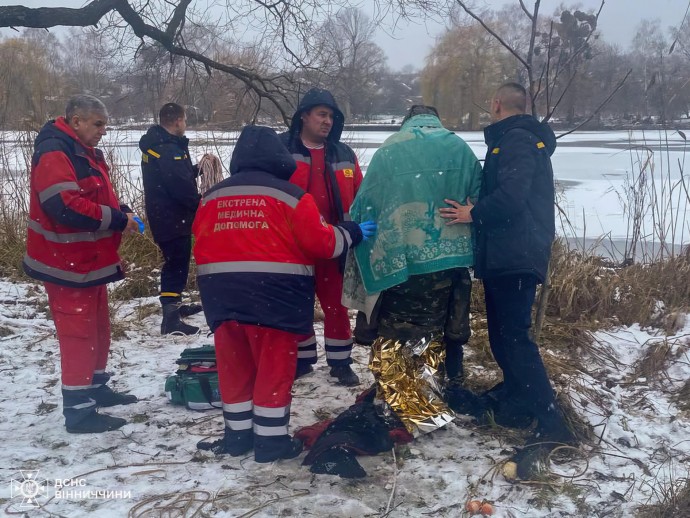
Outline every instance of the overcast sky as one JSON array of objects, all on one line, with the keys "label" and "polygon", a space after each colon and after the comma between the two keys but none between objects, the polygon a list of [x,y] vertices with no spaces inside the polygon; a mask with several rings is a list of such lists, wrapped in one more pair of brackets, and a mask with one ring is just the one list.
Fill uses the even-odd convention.
[{"label": "overcast sky", "polygon": [[[644,19],[651,20],[657,18],[661,21],[661,27],[665,30],[670,26],[678,26],[683,18],[688,5],[688,0],[606,0],[599,21],[599,28],[605,41],[618,44],[625,48],[629,46],[639,23]],[[389,66],[393,69],[399,69],[408,64],[417,69],[422,68],[424,59],[434,44],[435,38],[444,32],[444,23],[429,22],[425,24],[413,24],[401,25],[396,32],[398,39],[392,38],[380,30],[375,40],[387,54]],[[580,6],[582,10],[597,10],[601,0],[542,0],[539,12],[552,15],[561,4],[568,6]],[[496,9],[508,4],[519,5],[518,0],[474,0],[475,5]],[[534,2],[527,0],[525,5],[532,6]],[[374,3],[370,0],[365,0],[365,3]]]},{"label": "overcast sky", "polygon": [[[641,20],[658,18],[664,31],[670,26],[679,26],[690,0],[606,0],[599,22],[599,28],[605,41],[619,44],[625,49],[631,42],[636,29]],[[431,21],[424,23],[400,23],[395,30],[394,37],[380,29],[375,40],[383,49],[388,57],[388,65],[396,71],[409,64],[418,69],[423,67],[424,59],[434,44],[436,38],[445,30],[444,23]],[[580,6],[585,10],[598,9],[601,0],[542,0],[540,12],[551,15],[562,4],[569,6]],[[62,6],[77,7],[89,2],[85,0],[0,0],[0,5],[13,5],[20,4],[32,7],[43,6]],[[474,0],[474,5],[498,8],[507,4],[518,4],[518,0]],[[374,0],[360,0],[359,5],[366,11],[373,13]],[[528,6],[534,5],[532,0],[525,0]],[[7,34],[6,29],[0,34]]]}]

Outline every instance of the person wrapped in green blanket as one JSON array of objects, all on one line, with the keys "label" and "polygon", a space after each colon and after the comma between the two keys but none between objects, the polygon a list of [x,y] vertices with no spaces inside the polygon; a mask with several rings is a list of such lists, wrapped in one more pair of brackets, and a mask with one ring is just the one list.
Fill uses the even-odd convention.
[{"label": "person wrapped in green blanket", "polygon": [[374,155],[350,211],[353,221],[375,220],[378,226],[377,235],[352,252],[346,268],[343,304],[363,312],[368,316],[368,329],[363,329],[363,316],[359,316],[355,336],[366,334],[403,341],[414,341],[434,335],[443,338],[446,349],[445,371],[449,382],[463,384],[462,347],[470,337],[469,308],[471,280],[468,268],[474,263],[472,225],[446,225],[438,210],[445,205],[444,199],[454,192],[455,199],[475,199],[479,192],[481,167],[475,155],[467,144],[453,132],[443,127],[435,107],[417,105],[411,108],[399,131],[387,139]]}]

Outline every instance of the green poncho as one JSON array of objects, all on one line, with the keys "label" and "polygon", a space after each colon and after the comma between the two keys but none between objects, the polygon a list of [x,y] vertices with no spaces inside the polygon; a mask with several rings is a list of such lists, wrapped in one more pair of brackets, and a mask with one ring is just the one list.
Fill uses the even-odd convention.
[{"label": "green poncho", "polygon": [[351,258],[345,275],[346,283],[343,303],[361,310],[363,306],[351,301],[362,298],[361,283],[369,296],[406,281],[409,276],[473,265],[473,248],[471,228],[469,224],[446,225],[446,220],[440,217],[438,209],[448,205],[442,200],[449,198],[464,203],[468,196],[475,199],[479,192],[481,167],[476,157],[467,144],[452,132],[444,128],[438,118],[432,115],[417,115],[405,122],[400,131],[387,139],[374,155],[350,211],[351,219],[358,222],[374,220],[379,227],[374,238],[362,242],[354,251],[359,272],[356,272]]}]

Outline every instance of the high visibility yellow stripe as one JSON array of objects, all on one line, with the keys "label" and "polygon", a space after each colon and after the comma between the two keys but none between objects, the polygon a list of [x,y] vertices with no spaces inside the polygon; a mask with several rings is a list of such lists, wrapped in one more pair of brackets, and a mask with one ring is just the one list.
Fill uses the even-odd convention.
[{"label": "high visibility yellow stripe", "polygon": [[160,295],[162,297],[179,297],[180,295],[179,293],[167,292],[161,292]]},{"label": "high visibility yellow stripe", "polygon": [[499,153],[499,149],[501,148],[496,147],[498,148],[494,148],[492,151],[492,154],[497,154]]},{"label": "high visibility yellow stripe", "polygon": [[537,148],[540,149],[544,148],[545,146],[546,145],[542,142],[538,142],[537,144]]},{"label": "high visibility yellow stripe", "polygon": [[160,154],[157,153],[150,149],[148,149],[147,152],[148,153],[152,156],[156,158],[160,158]]}]

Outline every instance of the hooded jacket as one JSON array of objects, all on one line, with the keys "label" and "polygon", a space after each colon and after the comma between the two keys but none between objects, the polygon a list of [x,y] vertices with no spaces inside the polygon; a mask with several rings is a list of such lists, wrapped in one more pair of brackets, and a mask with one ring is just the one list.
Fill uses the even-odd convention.
[{"label": "hooded jacket", "polygon": [[30,203],[26,254],[23,261],[23,270],[32,278],[61,285],[80,288],[103,284],[124,278],[117,251],[123,231],[127,225],[129,208],[119,204],[109,177],[109,169],[100,150],[83,144],[63,117],[45,124],[35,140],[30,183]]},{"label": "hooded jacket", "polygon": [[511,274],[534,274],[541,283],[545,279],[555,232],[554,204],[555,200],[553,174],[550,157],[556,149],[556,138],[548,124],[538,122],[532,115],[513,115],[484,128],[485,140],[488,147],[482,174],[482,182],[479,199],[471,211],[476,233],[475,276],[479,278],[488,278]]},{"label": "hooded jacket", "polygon": [[191,235],[191,227],[200,198],[196,183],[198,171],[191,161],[188,149],[189,139],[183,136],[173,135],[159,125],[154,125],[140,138],[139,147],[142,152],[142,162],[141,162],[147,219],[155,241],[159,243],[177,238]]},{"label": "hooded jacket", "polygon": [[341,226],[329,226],[322,218],[312,196],[288,181],[295,168],[295,161],[272,129],[258,126],[247,126],[243,130],[234,149],[230,167],[231,175],[204,194],[193,225],[195,243],[194,248],[200,293],[209,327],[214,331],[223,321],[234,320],[244,324],[260,325],[290,332],[305,334],[312,330],[314,295],[314,259],[337,258],[361,240],[361,232],[356,224],[347,221]]},{"label": "hooded jacket", "polygon": [[311,154],[301,140],[302,121],[301,117],[304,112],[321,105],[327,106],[333,110],[333,125],[325,143],[325,177],[330,202],[331,214],[323,214],[330,222],[339,223],[350,219],[349,211],[362,179],[362,173],[354,151],[340,140],[344,125],[344,116],[338,107],[333,95],[327,90],[318,88],[311,88],[303,97],[292,119],[289,130],[281,135],[281,139],[297,162],[297,168],[290,181],[309,193],[312,181]]}]

